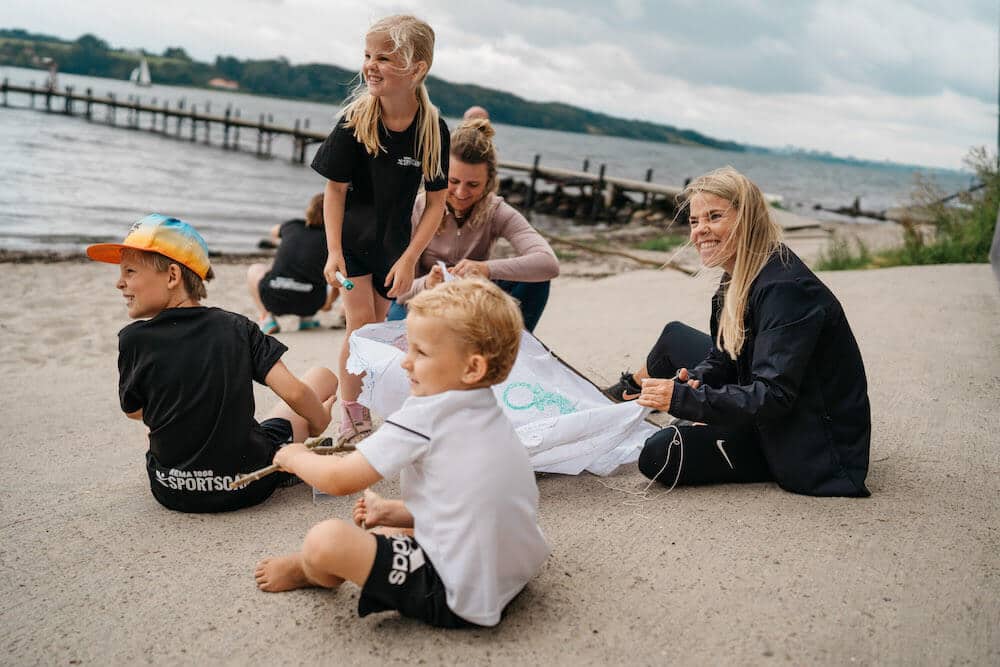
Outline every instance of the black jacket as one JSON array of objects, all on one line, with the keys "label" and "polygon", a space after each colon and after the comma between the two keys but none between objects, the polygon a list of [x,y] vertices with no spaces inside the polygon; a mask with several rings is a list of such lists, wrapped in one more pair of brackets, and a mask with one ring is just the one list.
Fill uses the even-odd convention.
[{"label": "black jacket", "polygon": [[[696,390],[676,382],[669,412],[676,417],[726,426],[747,426],[755,430],[771,472],[781,487],[792,492],[822,496],[870,496],[864,483],[868,468],[871,422],[866,378],[860,351],[841,306],[829,289],[785,246],[767,262],[751,286],[744,324],[746,331],[745,345],[735,361],[714,346],[708,357],[690,372],[704,384]],[[726,277],[712,301],[711,336],[716,338]]]}]

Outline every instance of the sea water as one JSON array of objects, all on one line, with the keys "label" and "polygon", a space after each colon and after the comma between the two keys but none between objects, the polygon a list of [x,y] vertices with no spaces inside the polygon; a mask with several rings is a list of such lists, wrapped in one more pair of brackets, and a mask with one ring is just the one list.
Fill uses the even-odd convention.
[{"label": "sea water", "polygon": [[[121,240],[132,221],[154,211],[179,217],[196,225],[214,251],[250,252],[274,224],[302,214],[310,197],[324,188],[325,180],[307,166],[317,145],[310,146],[305,166],[292,162],[292,140],[275,136],[270,160],[255,157],[256,132],[243,128],[238,151],[221,149],[221,128],[214,128],[210,146],[203,143],[203,128],[192,143],[188,124],[180,138],[150,132],[148,115],[141,119],[142,129],[124,129],[125,111],[118,110],[119,128],[106,125],[104,108],[95,105],[94,120],[20,108],[29,104],[27,95],[10,93],[8,107],[0,110],[0,248],[28,250],[78,250],[89,243]],[[865,210],[879,210],[907,203],[915,186],[913,168],[837,164],[799,156],[734,152],[511,126],[499,124],[495,140],[502,159],[530,163],[537,152],[543,165],[579,169],[586,158],[593,170],[605,163],[608,175],[639,179],[652,167],[654,182],[678,185],[698,174],[728,164],[748,174],[766,192],[782,196],[785,207],[803,215],[833,216],[812,210],[816,203],[826,207],[849,206],[858,196]],[[113,92],[120,101],[136,95],[143,104],[185,101],[187,107],[222,115],[228,106],[250,120],[269,113],[276,125],[293,126],[297,120],[316,132],[332,128],[339,110],[338,105],[278,99],[230,92],[157,85],[138,89],[131,82],[61,74],[58,87],[71,86],[79,93],[90,87],[98,98]],[[969,186],[971,174],[941,170],[924,172],[946,193]],[[46,72],[0,66],[0,76],[13,84],[44,83]],[[543,228],[555,222],[537,214],[532,221]]]}]

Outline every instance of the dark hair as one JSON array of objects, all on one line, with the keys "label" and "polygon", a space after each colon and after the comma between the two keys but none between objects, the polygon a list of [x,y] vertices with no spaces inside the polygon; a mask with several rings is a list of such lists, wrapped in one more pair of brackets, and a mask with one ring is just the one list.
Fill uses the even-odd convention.
[{"label": "dark hair", "polygon": [[305,225],[308,227],[322,227],[324,224],[324,216],[323,212],[324,196],[322,192],[312,197],[305,211]]}]

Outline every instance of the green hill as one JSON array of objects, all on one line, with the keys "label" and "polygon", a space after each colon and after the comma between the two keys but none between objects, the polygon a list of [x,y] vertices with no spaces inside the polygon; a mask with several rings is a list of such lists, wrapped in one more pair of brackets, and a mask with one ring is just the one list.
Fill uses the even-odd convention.
[{"label": "green hill", "polygon": [[[695,145],[738,151],[747,150],[742,144],[714,139],[694,131],[644,121],[623,119],[565,104],[532,102],[506,92],[469,84],[454,84],[432,76],[427,83],[430,95],[443,114],[453,117],[460,116],[468,106],[481,105],[488,109],[493,120],[499,123],[596,135],[614,136],[665,143]],[[158,83],[206,88],[209,78],[220,77],[236,81],[242,92],[331,103],[342,102],[353,86],[357,72],[326,64],[292,65],[287,59],[241,60],[228,56],[218,56],[213,64],[195,61],[181,47],[170,47],[159,55],[145,52],[152,79]],[[72,42],[48,35],[33,34],[21,29],[0,29],[0,65],[41,68],[48,58],[56,61],[61,72],[120,79],[126,78],[138,62],[140,52],[114,48],[98,37],[86,33]]]}]

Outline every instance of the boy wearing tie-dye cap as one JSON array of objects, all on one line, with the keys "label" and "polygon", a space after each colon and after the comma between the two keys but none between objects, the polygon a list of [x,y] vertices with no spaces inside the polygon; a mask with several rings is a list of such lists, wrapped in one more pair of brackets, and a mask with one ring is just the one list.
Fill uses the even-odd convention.
[{"label": "boy wearing tie-dye cap", "polygon": [[[279,446],[320,434],[327,428],[337,387],[337,377],[327,368],[311,368],[300,381],[280,360],[287,348],[273,337],[264,335],[254,322],[241,315],[200,305],[206,294],[204,282],[213,278],[207,245],[193,226],[175,218],[152,214],[135,223],[122,243],[93,245],[87,248],[89,258],[121,265],[117,287],[124,296],[130,318],[140,319],[119,331],[119,389],[121,408],[131,418],[143,421],[150,431],[146,463],[153,497],[168,509],[189,512],[212,512],[232,510],[262,502],[284,478],[264,478],[236,491],[228,489],[234,478],[269,464]],[[254,418],[253,380],[269,386],[283,401],[259,424]]]}]

